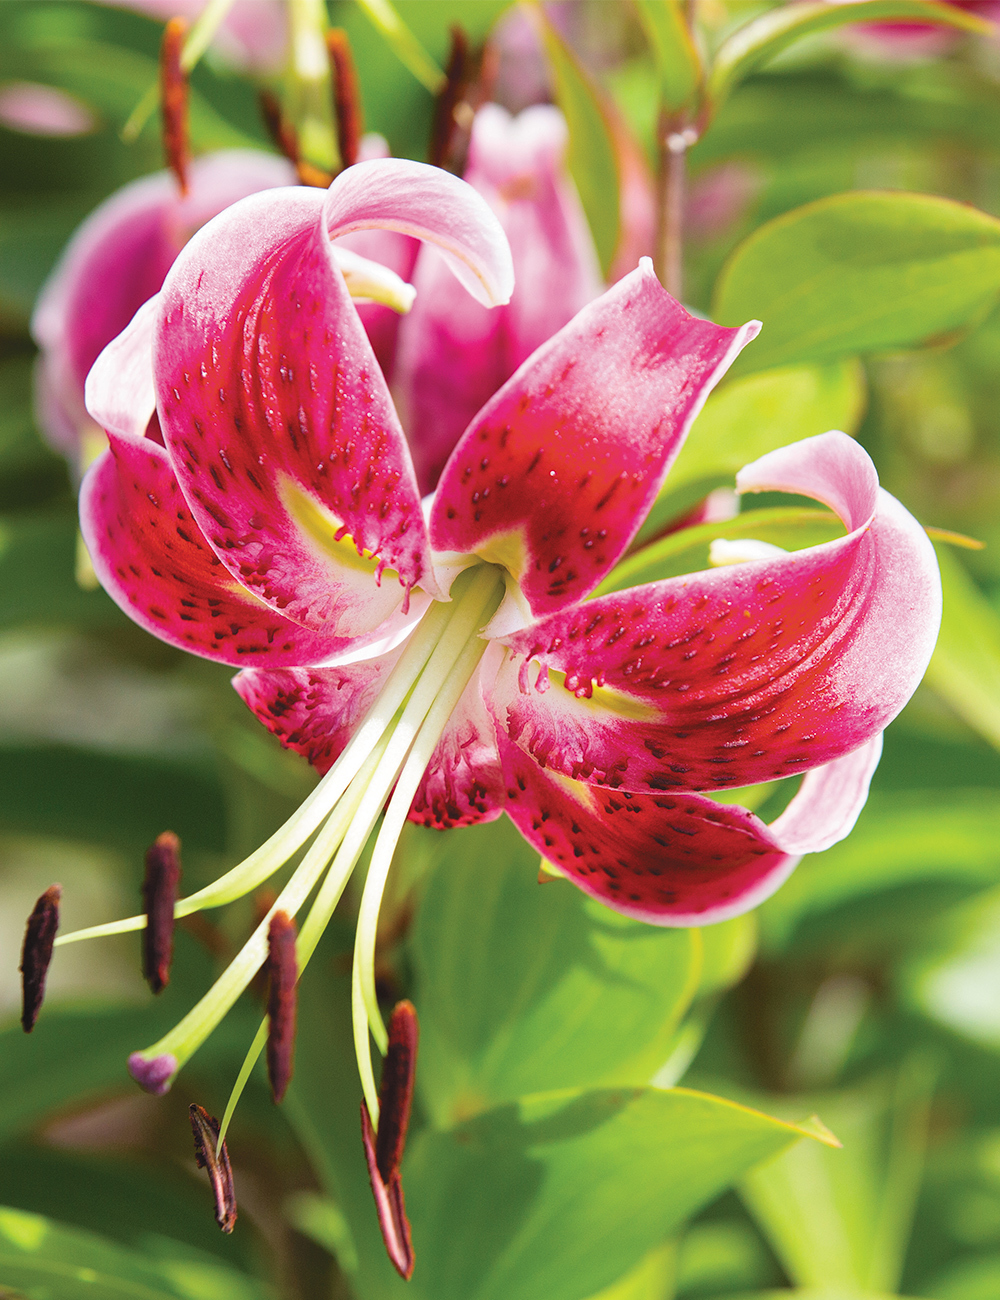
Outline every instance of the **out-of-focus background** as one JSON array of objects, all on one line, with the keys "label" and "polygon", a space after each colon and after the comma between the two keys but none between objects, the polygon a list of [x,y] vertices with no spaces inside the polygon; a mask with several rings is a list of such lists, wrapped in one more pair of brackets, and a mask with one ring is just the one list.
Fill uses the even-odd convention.
[{"label": "out-of-focus background", "polygon": [[[166,828],[182,837],[186,893],[261,843],[313,785],[309,768],[267,736],[229,687],[230,671],[177,653],[139,631],[86,576],[78,550],[75,471],[40,435],[33,412],[31,315],[36,296],[77,224],[117,187],[163,166],[157,114],[126,144],[121,129],[154,83],[165,5],[127,7],[72,0],[2,0],[0,33],[0,1006],[0,1216],[0,1294],[54,1300],[93,1294],[224,1299],[388,1296],[396,1279],[357,1272],[370,1243],[352,1237],[349,1188],[338,1199],[337,1142],[322,1126],[339,1107],[356,1126],[355,1085],[336,1038],[353,894],[329,942],[304,1016],[299,1066],[309,1083],[289,1110],[277,1110],[255,1077],[230,1132],[242,1217],[233,1238],[220,1236],[185,1133],[189,1100],[220,1112],[261,1010],[245,998],[164,1100],[138,1094],[122,1061],[181,1015],[254,919],[254,900],[181,928],[171,989],[154,1004],[140,977],[136,936],[59,951],[42,1020],[29,1041],[17,1026],[21,929],[35,898],[56,879],[64,888],[63,929],[137,911],[144,849]],[[890,730],[870,800],[852,837],[804,865],[756,915],[704,934],[709,960],[696,998],[662,1041],[660,1083],[698,1087],[798,1119],[815,1111],[845,1145],[838,1151],[805,1141],[752,1173],[649,1250],[637,1245],[609,1289],[590,1285],[580,1246],[597,1228],[580,1210],[550,1206],[545,1238],[555,1278],[498,1268],[508,1230],[492,1210],[454,1226],[446,1203],[410,1292],[427,1300],[670,1300],[793,1292],[996,1300],[1000,1286],[1000,314],[992,289],[962,326],[918,347],[876,347],[734,378],[693,429],[691,462],[666,513],[682,514],[787,425],[787,442],[838,424],[870,450],[884,484],[924,523],[985,545],[941,544],[947,623],[928,680]],[[706,315],[724,299],[726,262],[758,228],[815,200],[853,190],[914,191],[953,198],[1000,217],[1000,38],[941,29],[843,27],[802,39],[743,79],[690,153],[684,228],[684,301]],[[607,273],[621,237],[621,207],[607,185],[607,160],[626,138],[634,170],[654,177],[660,81],[647,27],[629,0],[568,0],[547,5],[548,45],[531,15],[493,0],[404,0],[395,7],[434,61],[446,63],[451,24],[462,24],[474,49],[492,39],[498,96],[509,110],[557,99],[571,117],[571,165]],[[532,854],[503,826],[440,836],[410,829],[385,946],[390,983],[446,1001],[441,1023],[466,1015],[479,993],[462,951],[444,951],[440,917],[479,944],[480,978],[514,1003],[544,997],[583,957],[556,958],[574,924],[602,925],[576,900],[555,926]],[[400,156],[425,157],[435,102],[361,4],[333,0],[329,19],[348,30],[360,76],[366,122]],[[280,64],[279,24],[261,54],[217,43],[192,73],[191,134],[195,153],[240,146],[272,149],[252,81],[273,82]],[[608,1232],[622,1243],[657,1190],[624,1164],[606,1207]],[[707,48],[773,4],[700,0],[691,7]],[[495,1178],[487,1165],[454,1173],[452,1193],[469,1210]],[[45,1262],[31,1286],[3,1269],[36,1247]],[[597,1009],[586,1048],[598,1055],[610,1028]],[[521,1214],[523,1183],[512,1180],[498,1202]],[[670,1018],[650,992],[646,1017]],[[417,1125],[442,1118],[425,1099]]]}]

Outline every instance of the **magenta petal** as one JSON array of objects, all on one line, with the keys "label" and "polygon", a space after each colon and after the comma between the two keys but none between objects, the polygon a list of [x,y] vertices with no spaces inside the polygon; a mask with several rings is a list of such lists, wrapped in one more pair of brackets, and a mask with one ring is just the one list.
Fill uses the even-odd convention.
[{"label": "magenta petal", "polygon": [[582,208],[564,167],[567,130],[562,114],[550,105],[536,105],[514,118],[496,104],[487,104],[475,115],[465,180],[484,196],[499,218],[510,245],[515,275],[515,288],[507,307],[489,310],[467,297],[435,248],[422,251],[414,276],[417,298],[411,313],[400,323],[398,368],[394,378],[421,487],[430,492],[456,442],[477,412],[516,368],[602,290],[597,259]]},{"label": "magenta petal", "polygon": [[493,645],[487,651],[477,673],[467,686],[430,761],[409,813],[410,820],[435,829],[446,829],[495,819],[505,808],[506,800],[494,725],[483,701],[484,682],[492,680],[502,653],[500,645]]},{"label": "magenta petal", "polygon": [[654,924],[670,926],[697,926],[721,921],[749,910],[779,888],[799,859],[784,852],[763,822],[744,809],[725,806],[699,795],[638,795],[585,785],[543,771],[519,746],[502,743],[501,750],[508,797],[507,812],[528,841],[581,889],[617,911]]},{"label": "magenta petal", "polygon": [[808,492],[838,508],[854,530],[845,537],[804,551],[654,583],[601,598],[544,619],[505,640],[520,664],[505,665],[497,680],[490,707],[508,734],[539,762],[569,776],[633,790],[706,789],[742,786],[810,770],[857,749],[878,734],[905,704],[921,678],[935,643],[940,616],[940,583],[932,547],[921,527],[896,500],[878,489],[874,467],[864,451],[843,434],[826,434],[774,453],[741,472],[740,486]]},{"label": "magenta petal", "polygon": [[219,561],[191,516],[164,449],[150,439],[129,439],[111,435],[111,448],[93,464],[80,489],[80,526],[101,585],[133,620],[161,639],[197,655],[235,665],[316,663],[353,646],[355,642],[301,627],[261,603],[236,583]]},{"label": "magenta petal", "polygon": [[515,574],[534,614],[547,614],[580,599],[598,585],[636,533],[707,394],[758,327],[727,330],[691,316],[662,289],[648,260],[582,311],[564,329],[535,352],[484,408],[453,452],[436,493],[430,529],[434,547],[443,551],[473,552],[506,564]]},{"label": "magenta petal", "polygon": [[74,454],[81,425],[86,421],[82,394],[87,374],[103,347],[127,326],[137,309],[159,290],[167,270],[191,233],[215,214],[247,194],[293,182],[294,174],[286,160],[255,150],[234,150],[205,155],[190,166],[188,197],[181,199],[174,176],[165,171],[129,184],[101,204],[77,230],[41,292],[32,319],[32,332],[41,350],[39,385],[39,418],[44,431],[59,449]]},{"label": "magenta petal", "polygon": [[386,654],[340,667],[244,670],[233,679],[234,688],[254,714],[285,747],[304,755],[319,772],[325,773],[341,753],[357,726],[379,693],[402,650],[398,648]]},{"label": "magenta petal", "polygon": [[179,256],[164,285],[154,362],[160,424],[183,490],[203,532],[227,568],[262,601],[304,625],[342,636],[365,635],[384,621],[404,599],[399,587],[423,586],[436,595],[419,496],[406,444],[384,381],[332,253],[322,218],[325,195],[301,187],[254,196],[228,209],[196,235]]},{"label": "magenta petal", "polygon": [[345,169],[330,185],[323,214],[331,239],[372,228],[395,231],[437,244],[452,271],[469,294],[487,307],[508,301],[514,286],[510,251],[502,229],[486,202],[468,185],[443,170],[403,159],[373,159]]}]

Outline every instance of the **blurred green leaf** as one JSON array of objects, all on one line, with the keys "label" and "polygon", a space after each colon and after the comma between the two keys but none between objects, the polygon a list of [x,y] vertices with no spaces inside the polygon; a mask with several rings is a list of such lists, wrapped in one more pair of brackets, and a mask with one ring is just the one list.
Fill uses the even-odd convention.
[{"label": "blurred green leaf", "polygon": [[944,595],[942,626],[935,652],[927,672],[927,683],[975,730],[996,747],[1000,749],[1000,618],[948,547],[940,545],[937,549]]},{"label": "blurred green leaf", "polygon": [[447,1300],[576,1300],[620,1278],[700,1206],[713,1198],[745,1170],[808,1131],[707,1095],[683,1090],[629,1090],[541,1094],[485,1114],[444,1134],[425,1130],[414,1144],[404,1174],[418,1264],[412,1284],[417,1295]]},{"label": "blurred green leaf", "polygon": [[824,0],[794,0],[782,7],[768,11],[735,31],[720,47],[714,58],[707,88],[710,103],[721,104],[736,85],[761,65],[801,38],[851,23],[882,20],[918,19],[923,22],[953,27],[985,35],[992,35],[992,25],[976,16],[930,0],[854,0],[850,6],[831,5]]},{"label": "blurred green leaf", "polygon": [[664,1060],[675,1029],[698,987],[701,965],[701,933],[652,927],[611,912],[562,880],[538,886],[538,857],[506,818],[467,829],[447,842],[422,900],[413,941],[421,1031],[420,1083],[425,1104],[439,1126],[538,1089],[645,1084]]},{"label": "blurred green leaf", "polygon": [[[158,998],[131,1005],[88,1004],[75,1007],[60,1004],[46,1006],[32,1035],[24,1035],[19,1023],[10,1023],[0,1031],[0,1138],[8,1138],[36,1126],[53,1112],[109,1094],[133,1093],[136,1086],[125,1071],[127,1055],[158,1038],[180,1019],[210,984],[214,974],[206,955],[181,931],[177,934],[177,955],[169,988]],[[194,1072],[222,1061],[236,1071],[259,1023],[259,1010],[248,1004],[239,1004],[205,1043],[189,1068]],[[139,959],[139,936],[128,936],[135,950],[137,966]]]},{"label": "blurred green leaf", "polygon": [[712,315],[723,324],[739,324],[755,316],[765,323],[760,338],[738,358],[733,371],[746,372],[790,363],[919,345],[967,327],[991,308],[1000,292],[1000,221],[969,206],[929,195],[856,191],[821,199],[767,223],[736,248],[716,284]]},{"label": "blurred green leaf", "polygon": [[636,9],[650,45],[658,73],[661,105],[669,110],[679,109],[690,102],[702,78],[701,60],[687,25],[680,0],[636,0]]},{"label": "blurred green leaf", "polygon": [[861,363],[852,358],[821,365],[809,364],[783,368],[734,380],[710,394],[637,537],[638,546],[690,509],[715,487],[732,484],[737,471],[761,455],[792,442],[835,429],[855,434],[865,409],[866,389]]},{"label": "blurred green leaf", "polygon": [[422,85],[432,94],[437,94],[444,88],[446,77],[402,18],[390,0],[358,0],[359,6],[370,20],[401,62]]},{"label": "blurred green leaf", "polygon": [[[857,902],[871,912],[878,894],[885,894],[891,903],[901,886],[918,887],[930,895],[930,885],[955,883],[972,892],[987,888],[1000,878],[1000,804],[989,791],[924,791],[909,797],[871,798],[850,837],[820,854],[809,855],[782,888],[759,909],[762,948],[769,952],[780,952],[805,922]],[[875,917],[884,938],[885,926]]]},{"label": "blurred green leaf", "polygon": [[[105,1235],[125,1246],[145,1252],[153,1232],[168,1254],[178,1254],[180,1241],[249,1272],[254,1254],[246,1232],[227,1237],[220,1232],[208,1207],[206,1185],[179,1167],[156,1168],[147,1157],[138,1161],[133,1156],[58,1149],[23,1141],[0,1149],[0,1203],[46,1215],[73,1226]],[[181,1130],[178,1134],[178,1151],[183,1151],[188,1136]]]},{"label": "blurred green leaf", "polygon": [[0,830],[11,832],[57,836],[121,848],[139,856],[165,827],[178,833],[187,848],[222,852],[226,846],[227,813],[224,789],[210,759],[195,760],[189,755],[166,758],[148,755],[106,753],[54,745],[0,744]]},{"label": "blurred green leaf", "polygon": [[620,562],[596,590],[595,596],[630,588],[636,585],[703,570],[709,567],[709,547],[716,538],[731,540],[751,538],[794,551],[844,536],[844,528],[835,515],[825,510],[794,507],[775,507],[749,511],[733,519],[683,528],[649,544]]},{"label": "blurred green leaf", "polygon": [[119,1245],[101,1236],[62,1225],[42,1216],[3,1206],[0,1210],[0,1276],[5,1284],[22,1292],[27,1300],[80,1300],[97,1296],[129,1300],[262,1300],[271,1293],[263,1285],[213,1259],[198,1258],[186,1250],[178,1257],[157,1259]]},{"label": "blurred green leaf", "polygon": [[675,1242],[668,1242],[650,1251],[637,1265],[621,1278],[587,1300],[670,1300],[674,1292],[677,1258],[677,1248]]},{"label": "blurred green leaf", "polygon": [[923,1294],[931,1300],[994,1300],[1000,1293],[1000,1253],[978,1257],[967,1257],[957,1260],[936,1276],[930,1284],[922,1288]]},{"label": "blurred green leaf", "polygon": [[1000,892],[995,889],[955,907],[941,919],[930,944],[915,953],[899,974],[900,985],[908,1000],[932,1019],[965,1038],[996,1051],[1000,1046]]},{"label": "blurred green leaf", "polygon": [[840,1286],[864,1292],[895,1291],[901,1277],[903,1258],[911,1226],[927,1137],[928,1108],[936,1072],[922,1056],[906,1061],[890,1090],[882,1083],[822,1100],[821,1110],[844,1144],[840,1150],[814,1143],[800,1143],[753,1169],[741,1182],[740,1193],[793,1281],[802,1288]]},{"label": "blurred green leaf", "polygon": [[615,253],[619,236],[619,176],[613,136],[601,98],[601,92],[573,52],[539,6],[533,5],[528,11],[538,22],[554,77],[556,99],[566,118],[569,129],[568,167],[578,190],[603,270],[607,272]]},{"label": "blurred green leaf", "polygon": [[0,517],[0,629],[29,624],[48,626],[66,624],[92,629],[129,627],[130,621],[102,590],[84,591],[78,586],[74,577],[78,527],[75,510],[62,509],[21,516]]}]

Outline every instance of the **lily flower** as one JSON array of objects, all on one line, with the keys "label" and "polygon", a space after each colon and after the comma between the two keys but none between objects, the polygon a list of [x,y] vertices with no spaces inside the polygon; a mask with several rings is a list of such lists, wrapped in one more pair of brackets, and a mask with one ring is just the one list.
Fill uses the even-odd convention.
[{"label": "lily flower", "polygon": [[[303,846],[310,845],[267,915],[216,984],[173,1030],[129,1060],[136,1080],[162,1092],[266,961],[272,916],[294,917],[316,891],[296,938],[297,971],[305,967],[382,812],[360,908],[353,975],[356,1049],[372,1129],[380,1116],[368,1039],[389,1043],[375,995],[374,954],[378,909],[397,839],[407,818],[441,829],[509,815],[530,843],[571,882],[618,911],[660,925],[699,926],[740,914],[774,891],[800,858],[844,836],[864,802],[885,726],[915,690],[935,643],[941,596],[932,547],[917,521],[881,489],[868,455],[843,433],[828,433],[766,456],[740,472],[738,490],[797,492],[824,502],[844,520],[845,536],[800,552],[775,554],[626,590],[595,594],[635,536],[707,394],[759,327],[725,328],[691,316],[662,289],[648,260],[581,311],[518,368],[474,417],[452,454],[425,515],[406,439],[330,241],[375,226],[432,241],[477,302],[504,303],[513,289],[510,253],[496,217],[470,186],[439,170],[396,159],[349,167],[328,190],[273,190],[240,201],[200,230],[178,256],[160,292],[100,356],[87,382],[88,407],[111,443],[89,472],[81,490],[81,527],[103,586],[137,623],[175,646],[241,668],[234,686],[283,744],[306,755],[325,775],[293,817],[244,863],[175,906],[176,917],[229,902],[257,887]],[[807,773],[786,812],[772,824],[709,797],[720,790]],[[142,929],[141,915],[55,940]],[[248,1061],[264,1048],[264,1025]]]}]

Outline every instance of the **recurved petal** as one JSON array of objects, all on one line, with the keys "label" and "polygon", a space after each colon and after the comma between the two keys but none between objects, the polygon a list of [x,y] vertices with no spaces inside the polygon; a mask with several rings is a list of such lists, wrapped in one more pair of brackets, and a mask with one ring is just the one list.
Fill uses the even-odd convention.
[{"label": "recurved petal", "polygon": [[166,451],[154,440],[111,435],[111,447],[98,458],[83,481],[80,497],[81,529],[101,585],[131,618],[159,638],[197,655],[233,665],[314,663],[330,658],[355,643],[302,627],[266,606],[232,579],[202,535],[175,478]]},{"label": "recurved petal", "polygon": [[784,852],[767,826],[746,810],[725,806],[697,794],[634,794],[587,785],[544,770],[518,746],[500,741],[509,815],[532,846],[583,890],[621,913],[655,924],[670,926],[698,926],[721,921],[749,910],[779,888],[799,859]]},{"label": "recurved petal", "polygon": [[805,550],[659,582],[599,598],[545,619],[505,639],[519,663],[507,663],[499,675],[490,708],[509,735],[539,762],[575,778],[633,790],[702,790],[746,785],[808,771],[851,753],[879,734],[909,699],[930,659],[940,619],[940,582],[932,547],[921,527],[896,500],[878,488],[876,472],[865,452],[844,434],[827,434],[771,454],[740,473],[743,490],[783,490],[810,494],[836,508],[852,531],[842,538]]},{"label": "recurved petal", "polygon": [[494,725],[483,701],[484,689],[494,676],[502,651],[500,645],[492,645],[487,651],[477,673],[468,684],[429,763],[409,813],[409,820],[437,829],[446,829],[495,819],[505,808],[506,800]]},{"label": "recurved petal", "polygon": [[233,679],[234,688],[254,714],[285,747],[304,755],[320,773],[325,773],[339,756],[359,723],[377,697],[402,649],[398,648],[382,655],[340,667],[265,669],[246,669]]},{"label": "recurved petal", "polygon": [[554,337],[535,352],[482,410],[451,455],[436,493],[430,528],[436,550],[473,552],[504,565],[517,577],[535,615],[547,614],[583,598],[598,585],[636,533],[705,397],[758,327],[754,322],[735,331],[692,317],[662,289],[647,259],[640,267],[584,309]]},{"label": "recurved petal", "polygon": [[303,625],[341,637],[365,635],[383,622],[404,601],[400,586],[435,589],[418,491],[408,451],[388,391],[334,258],[324,222],[324,194],[304,188],[278,190],[244,199],[203,228],[180,254],[165,283],[154,351],[154,370],[160,421],[181,487],[205,536],[231,574],[265,603]]},{"label": "recurved petal", "polygon": [[465,295],[436,249],[423,250],[415,270],[416,304],[400,327],[396,387],[422,489],[432,491],[449,455],[473,417],[515,369],[601,291],[597,257],[583,211],[563,165],[568,132],[562,114],[550,105],[536,105],[513,118],[499,105],[487,104],[475,115],[465,180],[484,196],[498,216],[510,244],[516,283],[507,307],[489,310]]},{"label": "recurved petal", "polygon": [[324,216],[331,239],[372,228],[392,230],[436,244],[460,282],[477,301],[487,306],[508,302],[514,286],[513,268],[508,243],[496,218],[484,200],[467,184],[443,170],[405,159],[372,159],[345,169],[334,181],[327,194]]},{"label": "recurved petal", "polygon": [[882,737],[880,733],[853,752],[806,774],[798,791],[784,812],[768,828],[787,852],[801,855],[825,850],[846,837],[853,828],[868,796],[869,786],[882,754]]}]

